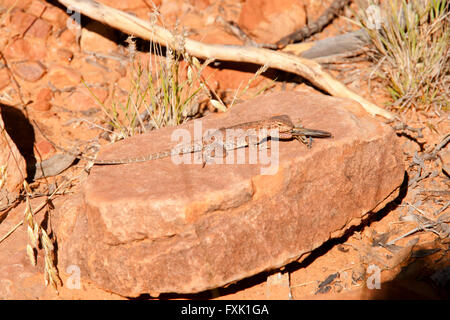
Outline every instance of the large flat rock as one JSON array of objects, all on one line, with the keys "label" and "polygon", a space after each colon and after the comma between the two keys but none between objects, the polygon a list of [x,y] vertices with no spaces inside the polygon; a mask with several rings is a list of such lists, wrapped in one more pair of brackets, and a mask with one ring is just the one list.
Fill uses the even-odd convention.
[{"label": "large flat rock", "polygon": [[[334,137],[329,139],[315,139],[311,150],[297,141],[279,142],[279,167],[270,174],[261,174],[262,164],[207,164],[203,169],[201,164],[176,164],[169,158],[140,163],[112,166],[94,166],[84,188],[82,201],[72,201],[58,210],[53,220],[58,241],[60,265],[65,266],[74,264],[80,267],[82,274],[107,290],[127,296],[136,296],[142,293],[158,294],[168,292],[193,293],[225,285],[270,269],[280,267],[315,249],[331,237],[341,234],[394,193],[403,181],[404,169],[396,135],[390,127],[370,117],[354,102],[327,96],[292,92],[278,92],[235,106],[224,114],[211,115],[202,119],[203,129],[216,128],[265,118],[279,114],[288,114],[293,119],[301,119],[305,127],[330,131]],[[136,136],[104,148],[98,158],[111,159],[144,155],[172,147],[171,135],[175,128],[164,128],[144,135]],[[193,131],[193,122],[179,127]]]}]

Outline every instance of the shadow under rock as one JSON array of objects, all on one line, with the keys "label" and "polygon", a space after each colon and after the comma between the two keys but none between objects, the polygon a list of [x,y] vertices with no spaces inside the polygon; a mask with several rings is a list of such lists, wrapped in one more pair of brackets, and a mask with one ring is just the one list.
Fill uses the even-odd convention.
[{"label": "shadow under rock", "polygon": [[35,142],[35,135],[33,127],[22,111],[16,108],[0,103],[0,111],[5,127],[6,131],[14,143],[25,160],[27,165],[27,182],[34,177],[36,169],[36,160],[33,149]]}]

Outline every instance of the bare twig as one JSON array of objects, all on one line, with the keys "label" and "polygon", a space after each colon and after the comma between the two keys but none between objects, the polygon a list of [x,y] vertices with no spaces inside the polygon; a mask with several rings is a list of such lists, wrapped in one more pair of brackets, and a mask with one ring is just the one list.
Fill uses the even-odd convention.
[{"label": "bare twig", "polygon": [[450,133],[445,136],[444,137],[441,141],[434,149],[431,153],[424,155],[423,159],[426,160],[435,159],[438,152],[447,145],[450,141]]},{"label": "bare twig", "polygon": [[[426,217],[426,213],[412,204],[407,204],[412,208],[420,213],[422,215],[418,215],[411,212],[410,214],[414,217],[419,226],[398,237],[385,244],[387,246],[392,245],[399,240],[417,232],[422,231],[430,231],[442,238],[447,237],[450,231],[450,227],[446,224],[447,220],[446,217],[439,217],[437,221],[431,219]],[[443,207],[448,207],[450,201],[448,204]]]},{"label": "bare twig", "polygon": [[434,212],[433,214],[434,216],[438,215],[442,212],[446,210],[450,205],[450,201],[449,201],[439,209]]},{"label": "bare twig", "polygon": [[402,132],[406,130],[417,133],[418,138],[423,138],[422,130],[425,128],[414,128],[404,123],[399,123],[395,125],[394,124],[393,129],[397,131],[402,131]]}]

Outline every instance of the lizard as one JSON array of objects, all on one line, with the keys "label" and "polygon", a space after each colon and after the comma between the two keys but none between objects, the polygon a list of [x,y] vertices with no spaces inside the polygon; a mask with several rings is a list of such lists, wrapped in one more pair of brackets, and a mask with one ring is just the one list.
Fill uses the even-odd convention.
[{"label": "lizard", "polygon": [[[294,124],[288,115],[278,115],[262,120],[243,123],[218,129],[205,137],[187,144],[182,144],[166,150],[146,155],[141,157],[104,160],[86,156],[67,150],[55,144],[46,136],[35,122],[34,123],[43,136],[53,147],[82,160],[90,161],[95,165],[115,165],[144,162],[160,159],[174,155],[186,154],[198,152],[211,151],[218,147],[222,149],[225,153],[230,150],[246,147],[252,144],[258,145],[272,136],[271,130],[277,130],[277,138],[281,140],[290,140],[295,139],[305,144],[310,148],[312,137],[316,137],[323,138],[332,137],[331,133],[321,130],[304,128],[303,126]],[[238,139],[226,139],[226,142],[220,141],[215,141],[217,137],[225,136],[231,130],[235,130],[232,132],[244,132],[244,135],[234,137]],[[211,155],[207,153],[203,159],[203,167]],[[248,134],[253,129],[254,135]]]}]

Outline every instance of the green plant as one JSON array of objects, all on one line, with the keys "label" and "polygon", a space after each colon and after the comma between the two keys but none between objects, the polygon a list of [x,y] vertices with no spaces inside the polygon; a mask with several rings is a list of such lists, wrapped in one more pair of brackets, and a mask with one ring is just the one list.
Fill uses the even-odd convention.
[{"label": "green plant", "polygon": [[[428,110],[433,106],[446,112],[449,108],[450,52],[449,48],[450,36],[449,6],[447,0],[385,0],[380,7],[372,2],[368,9],[359,11],[358,17],[361,24],[368,33],[375,48],[372,56],[377,62],[376,74],[387,81],[387,88],[393,99],[393,107],[402,110],[414,109],[419,110]],[[374,12],[379,14],[374,16]]]}]

